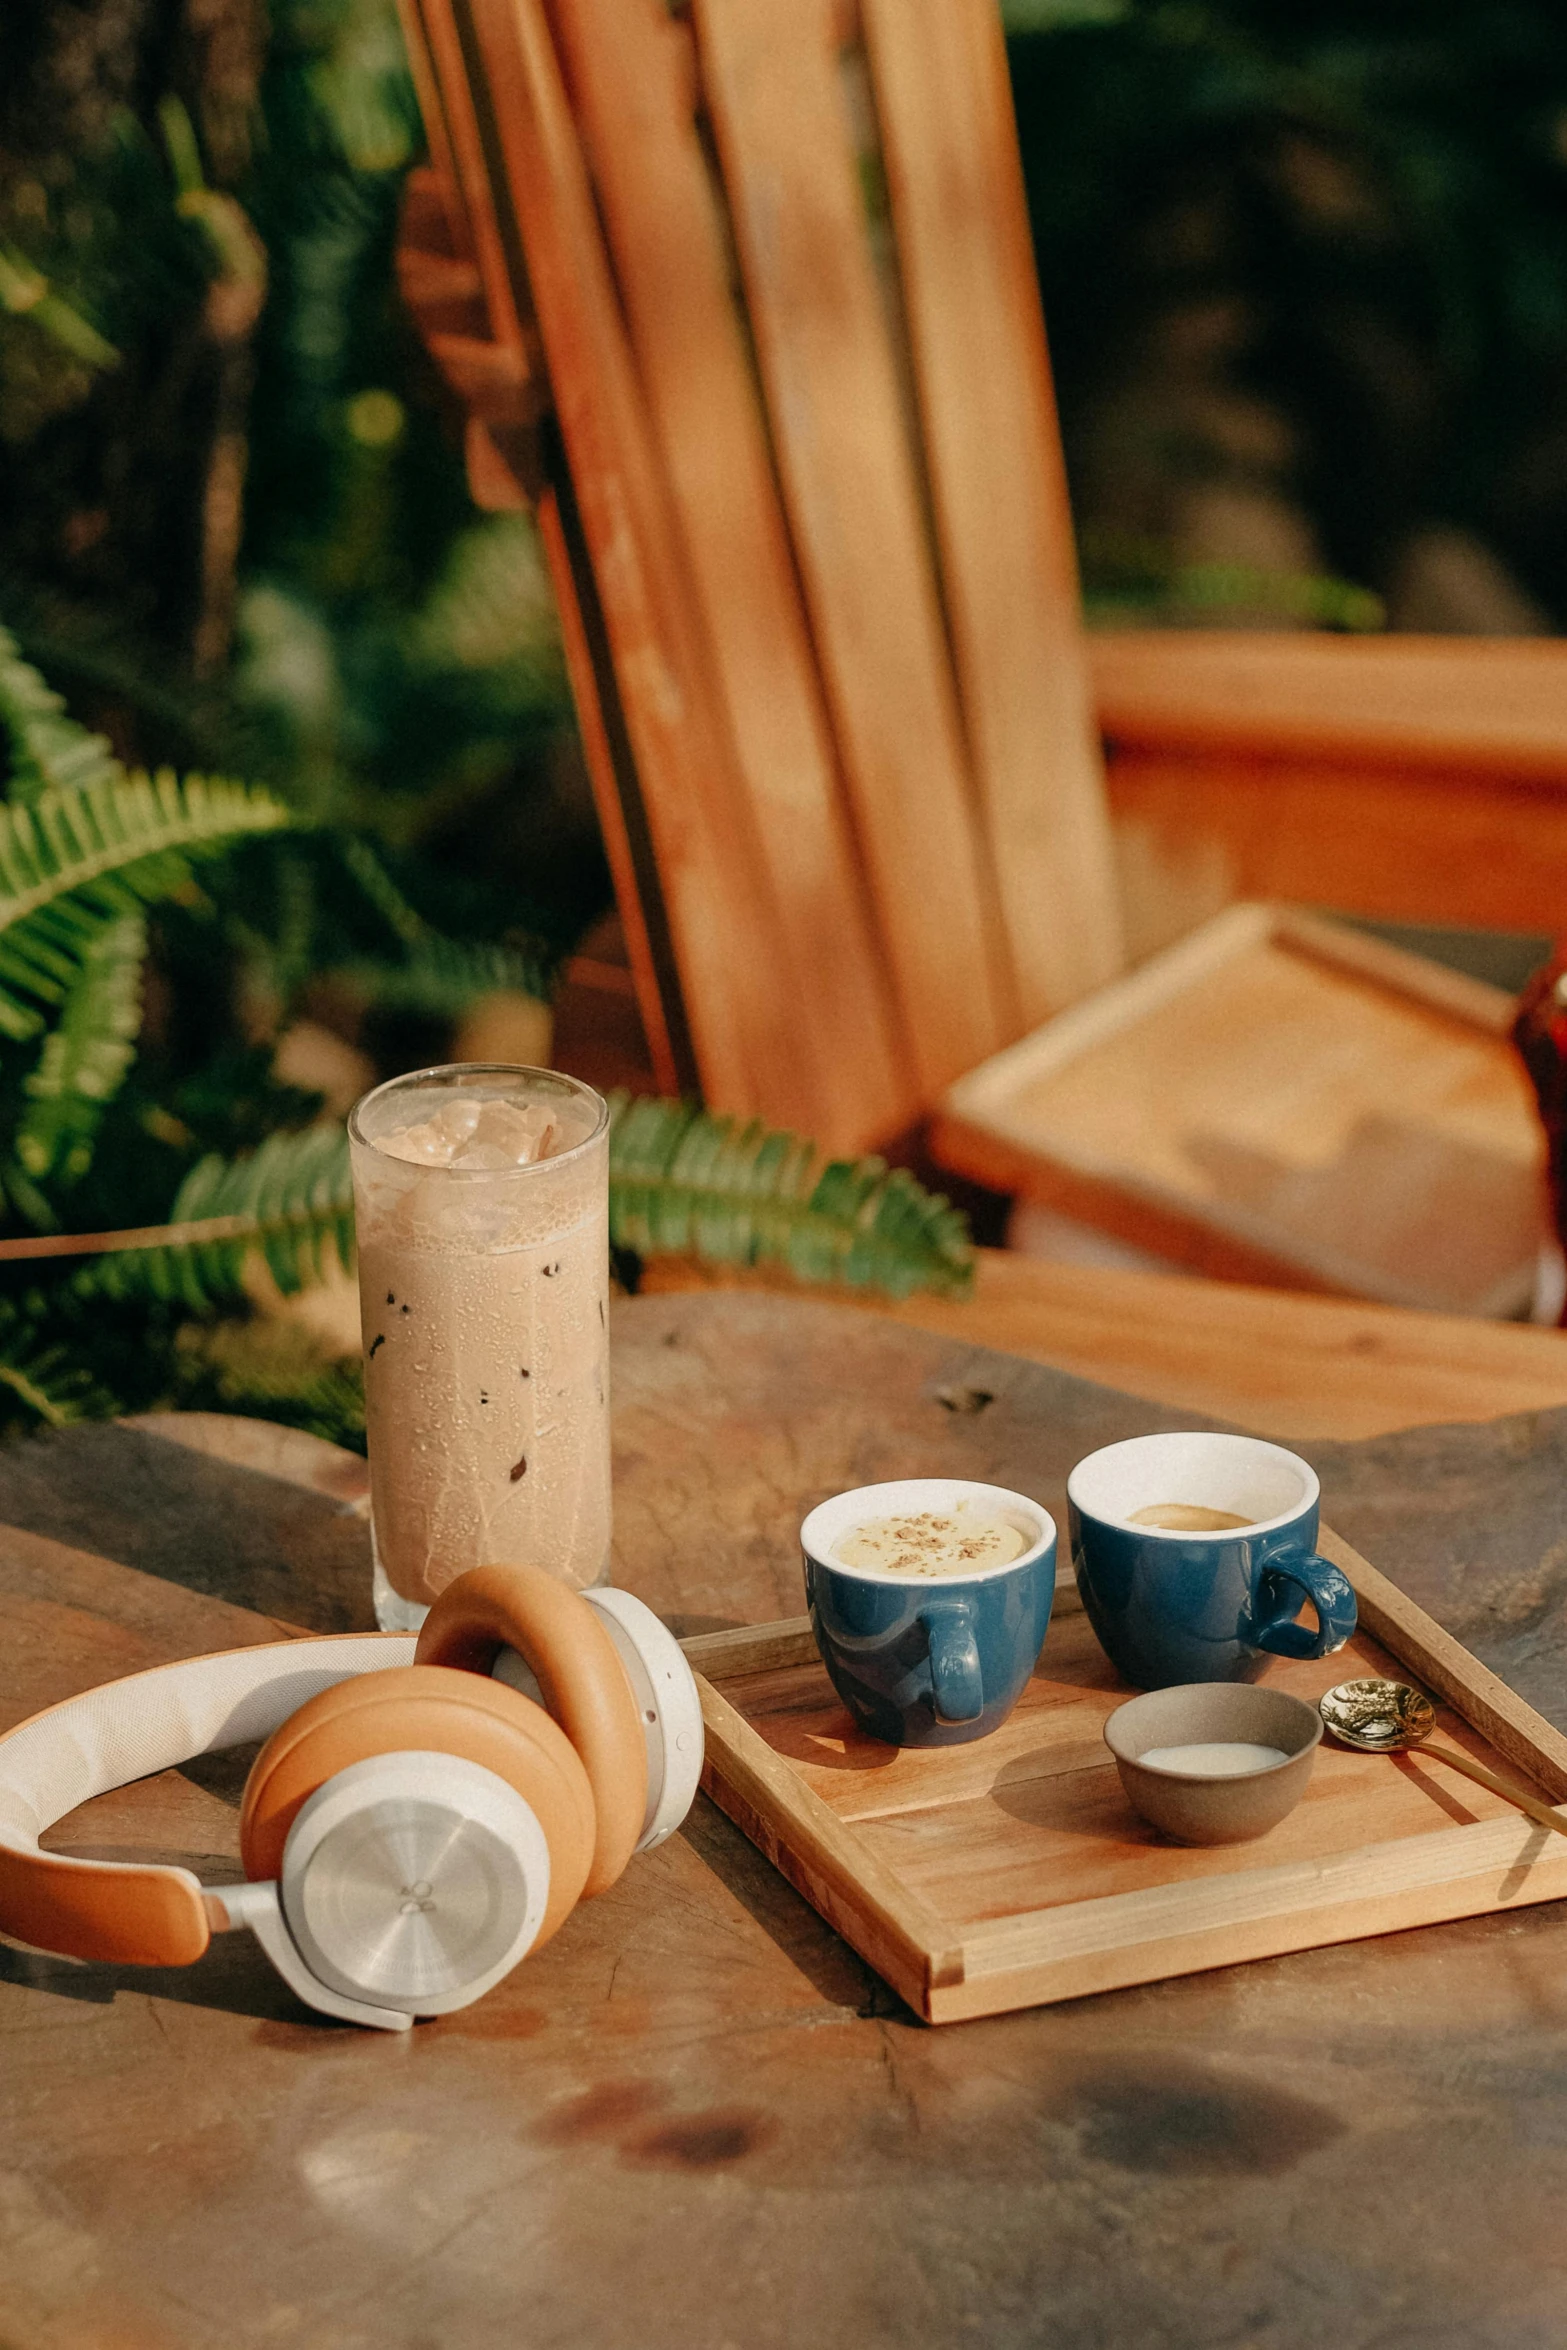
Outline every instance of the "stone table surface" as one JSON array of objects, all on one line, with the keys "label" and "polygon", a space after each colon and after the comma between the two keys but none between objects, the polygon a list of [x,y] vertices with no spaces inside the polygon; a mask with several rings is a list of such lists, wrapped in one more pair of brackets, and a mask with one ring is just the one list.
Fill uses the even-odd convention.
[{"label": "stone table surface", "polygon": [[[468,2350],[512,2341],[534,2350],[882,2350],[907,2343],[1156,2350],[1562,2350],[1567,2333],[1567,1908],[1548,1905],[938,2030],[922,2027],[704,1799],[685,1827],[477,2006],[393,2039],[307,2016],[245,1935],[221,1936],[194,1969],[160,1972],[82,1964],[0,1943],[0,2345],[5,2350]],[[690,1631],[799,1612],[798,1517],[829,1490],[882,1476],[954,1472],[1014,1485],[1057,1509],[1070,1463],[1099,1442],[1193,1418],[877,1318],[765,1296],[683,1295],[623,1304],[614,1321],[618,1577]],[[363,1466],[305,1437],[201,1418],[79,1429],[0,1452],[0,1720],[120,1672],[297,1628],[354,1629],[369,1621]],[[1556,1722],[1567,1727],[1567,1411],[1299,1448],[1323,1476],[1325,1516]],[[216,1757],[83,1807],[55,1840],[104,1857],[159,1854],[232,1875],[241,1766]]]}]

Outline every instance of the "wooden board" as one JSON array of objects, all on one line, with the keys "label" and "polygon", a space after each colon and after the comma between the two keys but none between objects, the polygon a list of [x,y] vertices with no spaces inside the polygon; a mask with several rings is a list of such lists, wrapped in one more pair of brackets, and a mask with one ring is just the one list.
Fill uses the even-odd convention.
[{"label": "wooden board", "polygon": [[[1132,1693],[1110,1666],[1071,1590],[1061,1595],[1036,1673],[1011,1717],[987,1739],[943,1751],[893,1749],[856,1731],[820,1665],[806,1620],[686,1642],[701,1676],[708,1745],[703,1786],[788,1878],[928,2022],[950,2022],[1567,1895],[1567,1843],[1432,1758],[1363,1755],[1323,1743],[1300,1805],[1267,1836],[1246,1844],[1194,1849],[1169,1841],[1131,1812],[1101,1735],[1106,1717]],[[1338,1681],[1367,1674],[1419,1679],[1438,1700],[1438,1736],[1553,1803],[1567,1796],[1567,1740],[1345,1544],[1325,1532],[1322,1546],[1349,1574],[1360,1598],[1361,1626],[1346,1648],[1326,1659],[1271,1665],[1268,1683],[1313,1703]]]},{"label": "wooden board", "polygon": [[1558,640],[1486,640],[1396,635],[1361,639],[1307,632],[1285,634],[1202,631],[1103,631],[1088,639],[1088,656],[1101,726],[1113,744],[1159,750],[1232,751],[1432,768],[1560,783],[1567,778],[1567,647]]},{"label": "wooden board", "polygon": [[[1364,1438],[1415,1427],[1490,1420],[1567,1405],[1567,1337],[1553,1329],[1456,1317],[1181,1275],[1059,1262],[986,1247],[977,1251],[974,1291],[960,1300],[918,1293],[896,1304],[863,1291],[833,1291],[835,1301],[959,1343],[1002,1350],[1178,1409],[1213,1416],[1255,1433],[1283,1439]],[[748,1289],[776,1294],[786,1285],[764,1273],[662,1258],[644,1268],[640,1295]]]},{"label": "wooden board", "polygon": [[1567,898],[1567,789],[1477,771],[1460,775],[1441,769],[1127,748],[1112,751],[1108,782],[1132,956],[1141,960],[1236,899],[1273,898],[1413,924],[1438,924],[1550,936],[1560,927]]},{"label": "wooden board", "polygon": [[782,10],[770,0],[694,0],[701,70],[727,193],[783,494],[847,793],[920,1086],[925,1100],[1022,1028],[991,863],[980,830],[893,339],[872,259],[861,170],[840,75],[838,11],[831,0],[801,0]]},{"label": "wooden board", "polygon": [[1121,967],[1121,926],[1100,756],[1089,701],[1070,511],[1015,132],[1002,26],[993,0],[864,0],[861,15],[873,79],[958,689],[1025,1026],[1046,1018],[1115,976]]},{"label": "wooden board", "polygon": [[[814,1103],[792,1013],[789,956],[693,595],[685,553],[668,495],[542,0],[439,0],[461,30],[469,92],[480,113],[488,178],[504,228],[514,229],[513,270],[526,272],[613,673],[679,969],[680,989],[707,1098],[714,1107],[807,1126]],[[426,0],[426,21],[434,23],[438,0]]]},{"label": "wooden board", "polygon": [[830,1153],[858,1152],[910,1125],[921,1107],[907,1050],[896,1033],[892,1001],[838,783],[832,743],[731,273],[726,220],[695,122],[696,76],[689,25],[673,21],[661,0],[559,0],[553,19],[662,464],[670,483],[716,677],[791,957],[791,1003],[812,1087],[811,1130]]},{"label": "wooden board", "polygon": [[1087,639],[1094,699],[1110,753],[1108,779],[1130,954],[1141,960],[1236,899],[1283,899],[1381,918],[1550,935],[1561,925],[1567,881],[1567,650],[1561,643],[1396,636],[1369,639],[1205,631],[1103,631]]},{"label": "wooden board", "polygon": [[1237,906],[1167,953],[959,1081],[947,1092],[932,1147],[944,1163],[1003,1188],[1016,1189],[1198,1269],[1460,1314],[1504,1316],[1528,1306],[1543,1229],[1542,1144],[1528,1087],[1506,1038],[1511,1001],[1499,992],[1337,927],[1278,907]]},{"label": "wooden board", "polygon": [[487,170],[478,117],[466,79],[459,28],[449,0],[400,0],[399,13],[405,44],[418,91],[431,161],[456,252],[474,263],[481,285],[488,330],[499,345],[523,355],[527,336],[515,297],[504,236]]}]

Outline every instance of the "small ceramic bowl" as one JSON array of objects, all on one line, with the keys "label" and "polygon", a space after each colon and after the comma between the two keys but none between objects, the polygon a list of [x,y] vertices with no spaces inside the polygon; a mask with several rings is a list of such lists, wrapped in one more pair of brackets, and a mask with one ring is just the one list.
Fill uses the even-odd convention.
[{"label": "small ceramic bowl", "polygon": [[[1196,1683],[1156,1690],[1122,1705],[1107,1719],[1103,1731],[1131,1806],[1148,1822],[1183,1843],[1209,1845],[1254,1839],[1268,1832],[1291,1811],[1304,1793],[1324,1727],[1314,1707],[1275,1689],[1245,1683]],[[1163,1748],[1234,1741],[1279,1748],[1287,1759],[1238,1776],[1215,1777],[1144,1765],[1142,1755]]]}]

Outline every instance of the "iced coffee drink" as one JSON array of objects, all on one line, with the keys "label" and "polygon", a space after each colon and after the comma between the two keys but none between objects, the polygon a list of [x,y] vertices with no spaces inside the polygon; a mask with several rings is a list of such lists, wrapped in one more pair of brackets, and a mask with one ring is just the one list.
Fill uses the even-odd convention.
[{"label": "iced coffee drink", "polygon": [[535,1563],[580,1589],[606,1576],[609,1556],[607,1106],[592,1089],[551,1071],[456,1065],[394,1080],[361,1099],[351,1118],[378,1616],[388,1629],[413,1624],[448,1580],[476,1564]]}]

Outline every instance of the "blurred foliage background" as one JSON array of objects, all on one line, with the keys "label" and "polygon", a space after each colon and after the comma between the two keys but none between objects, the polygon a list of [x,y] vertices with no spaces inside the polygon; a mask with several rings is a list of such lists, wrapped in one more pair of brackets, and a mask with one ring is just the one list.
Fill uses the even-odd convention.
[{"label": "blurred foliage background", "polygon": [[[391,260],[402,182],[422,143],[392,0],[29,0],[0,11],[0,617],[25,661],[0,642],[0,747],[14,809],[43,787],[28,744],[50,739],[35,665],[85,729],[59,750],[113,796],[136,766],[244,776],[290,819],[129,896],[83,966],[60,971],[58,1033],[0,1044],[0,1219],[36,1233],[161,1221],[207,1165],[235,1166],[268,1135],[301,1138],[378,1073],[446,1057],[497,1007],[515,1040],[610,897],[536,540],[525,517],[479,515],[465,490],[458,424],[399,307]],[[1567,13],[1541,0],[1003,0],[1091,620],[1554,633],[1567,619]],[[170,1391],[352,1429],[354,1397],[310,1386],[333,1351],[318,1331],[190,1341],[174,1274],[155,1346],[145,1298],[34,1286],[8,1266],[0,1283],[0,1396],[140,1398]],[[91,1326],[100,1352],[87,1370],[50,1349]]]},{"label": "blurred foliage background", "polygon": [[440,926],[556,958],[608,900],[542,571],[527,522],[478,516],[466,496],[458,442],[395,296],[390,255],[402,182],[421,140],[392,0],[43,0],[0,20],[0,615],[67,700],[129,759],[226,769],[275,784],[313,814],[369,830]]},{"label": "blurred foliage background", "polygon": [[[374,834],[422,908],[446,927],[558,956],[608,900],[542,573],[527,522],[478,516],[467,502],[453,422],[397,305],[390,256],[402,178],[421,141],[391,0],[37,0],[0,18],[0,615],[71,702],[127,756],[238,770]],[[1542,0],[1005,0],[1020,126],[1094,617],[1554,630],[1567,610],[1567,15]]]},{"label": "blurred foliage background", "polygon": [[1253,617],[1347,625],[1389,624],[1438,632],[1555,633],[1567,609],[1567,16],[1549,0],[1042,0],[1006,0],[1023,149],[1091,597],[1111,612],[1210,620],[1232,603]]}]

